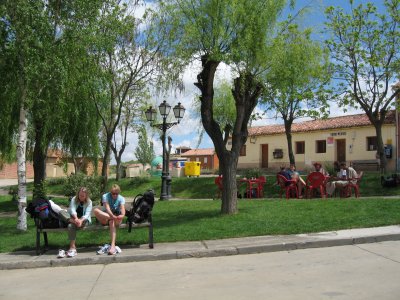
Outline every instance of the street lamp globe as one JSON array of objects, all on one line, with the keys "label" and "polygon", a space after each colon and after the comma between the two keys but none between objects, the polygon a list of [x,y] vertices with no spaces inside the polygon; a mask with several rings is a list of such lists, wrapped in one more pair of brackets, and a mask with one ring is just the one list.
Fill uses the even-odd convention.
[{"label": "street lamp globe", "polygon": [[156,116],[156,110],[150,106],[145,112],[145,114],[147,121],[152,122],[155,120]]},{"label": "street lamp globe", "polygon": [[166,101],[165,99],[159,106],[159,110],[162,117],[165,118],[167,117],[170,111],[171,107]]},{"label": "street lamp globe", "polygon": [[173,109],[173,110],[175,117],[176,118],[178,123],[180,123],[180,121],[183,117],[185,112],[185,108],[183,106],[179,101],[178,103]]}]

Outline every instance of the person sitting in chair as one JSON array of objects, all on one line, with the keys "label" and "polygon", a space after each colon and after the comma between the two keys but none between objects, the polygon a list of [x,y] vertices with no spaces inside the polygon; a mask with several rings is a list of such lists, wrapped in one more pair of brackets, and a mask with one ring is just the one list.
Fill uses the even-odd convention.
[{"label": "person sitting in chair", "polygon": [[296,171],[296,167],[294,164],[290,164],[290,167],[286,172],[290,175],[292,180],[295,180],[298,188],[298,195],[300,199],[303,196],[301,195],[303,187],[307,186],[306,185],[305,181],[301,178],[299,172]]},{"label": "person sitting in chair", "polygon": [[335,180],[328,182],[326,186],[326,191],[329,196],[332,196],[334,192],[337,187],[342,188],[343,188],[347,185],[348,185],[349,181],[355,184],[358,180],[354,179],[358,177],[357,173],[354,168],[346,166],[346,162],[341,162],[340,165],[340,170],[337,174],[336,178],[334,178]]},{"label": "person sitting in chair", "polygon": [[322,164],[319,162],[314,162],[313,164],[315,168],[315,172],[319,172],[323,174],[325,177],[329,176],[329,174],[326,170],[322,168]]}]

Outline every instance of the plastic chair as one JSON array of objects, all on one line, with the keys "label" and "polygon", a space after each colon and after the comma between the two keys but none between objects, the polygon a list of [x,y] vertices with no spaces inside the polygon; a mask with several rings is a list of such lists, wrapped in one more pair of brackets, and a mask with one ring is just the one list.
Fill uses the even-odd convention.
[{"label": "plastic chair", "polygon": [[[356,198],[360,197],[359,186],[359,184],[361,180],[363,175],[363,171],[360,171],[360,172],[357,178],[355,178],[349,179],[349,183],[345,186],[344,191],[345,189],[345,194],[347,197],[351,197],[352,193],[352,189],[354,190],[354,194]],[[356,182],[351,182],[354,181]]]},{"label": "plastic chair", "polygon": [[297,184],[295,180],[289,180],[285,178],[285,177],[279,174],[277,174],[277,185],[281,186],[280,187],[280,197],[282,198],[283,191],[285,191],[286,197],[288,200],[291,196],[293,191],[293,194],[294,192],[296,198],[298,198],[298,191]]},{"label": "plastic chair", "polygon": [[222,196],[223,187],[222,180],[222,176],[219,176],[215,178],[215,183],[217,187],[216,196],[215,200],[216,199],[220,199]]},{"label": "plastic chair", "polygon": [[326,198],[325,186],[326,182],[326,177],[320,172],[312,172],[307,176],[306,181],[306,194],[307,198],[311,198],[312,193],[315,189],[316,190],[320,192],[321,198]]},{"label": "plastic chair", "polygon": [[258,191],[259,197],[264,197],[264,186],[266,183],[266,177],[264,176],[260,176],[258,179]]}]

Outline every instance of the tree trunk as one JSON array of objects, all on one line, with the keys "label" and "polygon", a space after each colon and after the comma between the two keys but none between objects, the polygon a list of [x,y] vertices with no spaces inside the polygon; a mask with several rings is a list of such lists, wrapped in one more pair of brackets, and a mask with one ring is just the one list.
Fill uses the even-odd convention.
[{"label": "tree trunk", "polygon": [[116,182],[117,180],[118,182],[121,177],[121,158],[122,157],[118,156],[116,158]]},{"label": "tree trunk", "polygon": [[18,180],[18,212],[17,229],[23,231],[27,231],[27,221],[25,208],[27,204],[26,183],[26,153],[27,131],[27,124],[26,111],[24,105],[22,104],[20,109],[19,122],[18,147],[17,145]]},{"label": "tree trunk", "polygon": [[287,141],[288,148],[288,152],[289,160],[290,164],[294,164],[295,166],[295,159],[293,151],[292,138],[291,128],[292,122],[289,120],[284,120],[285,130]]},{"label": "tree trunk", "polygon": [[102,182],[101,191],[104,192],[105,192],[108,180],[108,175],[107,171],[108,169],[109,161],[112,139],[112,135],[107,134],[106,139],[106,145],[104,151],[103,162],[101,176],[102,174]]},{"label": "tree trunk", "polygon": [[381,122],[377,122],[376,124],[375,122],[375,126],[377,141],[377,150],[379,155],[380,161],[380,170],[383,175],[386,171],[387,161],[384,149],[384,145],[382,135],[382,124]]},{"label": "tree trunk", "polygon": [[237,180],[236,176],[237,172],[237,166],[238,156],[236,156],[231,152],[226,151],[222,161],[220,161],[223,179],[222,178],[223,189],[222,194],[221,213],[226,214],[233,214],[238,212],[237,201]]},{"label": "tree trunk", "polygon": [[42,125],[40,124],[35,126],[35,143],[33,155],[34,182],[34,197],[44,197],[45,195],[43,188],[43,182],[46,176],[46,165],[47,145],[43,145],[43,134]]}]

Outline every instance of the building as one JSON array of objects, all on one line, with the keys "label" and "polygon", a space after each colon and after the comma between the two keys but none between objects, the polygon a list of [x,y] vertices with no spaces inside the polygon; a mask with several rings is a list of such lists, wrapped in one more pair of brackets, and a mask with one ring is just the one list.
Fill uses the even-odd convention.
[{"label": "building", "polygon": [[[46,177],[48,178],[65,177],[75,172],[75,165],[84,173],[90,176],[95,173],[95,165],[92,159],[84,157],[75,158],[75,163],[72,158],[67,157],[61,150],[48,150],[47,154],[46,163]],[[4,164],[2,169],[0,171],[0,178],[14,179],[18,178],[17,173],[17,162],[12,162],[14,163]],[[26,163],[26,178],[33,178],[34,176],[33,163],[28,161]],[[102,162],[99,158],[97,170],[98,175],[101,175]]]},{"label": "building", "polygon": [[182,154],[181,153],[181,157],[186,157],[188,162],[189,161],[196,161],[201,163],[201,169],[215,170],[219,169],[219,161],[216,153],[214,149],[212,148],[207,148],[205,149],[193,149],[189,150]]},{"label": "building", "polygon": [[[344,161],[349,164],[365,162],[378,163],[376,156],[377,150],[377,141],[375,129],[365,114],[356,114],[325,119],[321,119],[292,124],[292,142],[296,165],[298,169],[311,168],[313,162],[318,161],[332,165],[336,161],[340,162]],[[277,169],[281,166],[288,166],[289,162],[287,140],[284,125],[269,125],[249,128],[249,137],[241,152],[237,168],[264,168]],[[399,158],[398,147],[398,135],[397,128],[398,121],[395,111],[389,111],[382,129],[383,141],[386,147],[387,165],[387,170],[392,171],[396,170]]]}]

